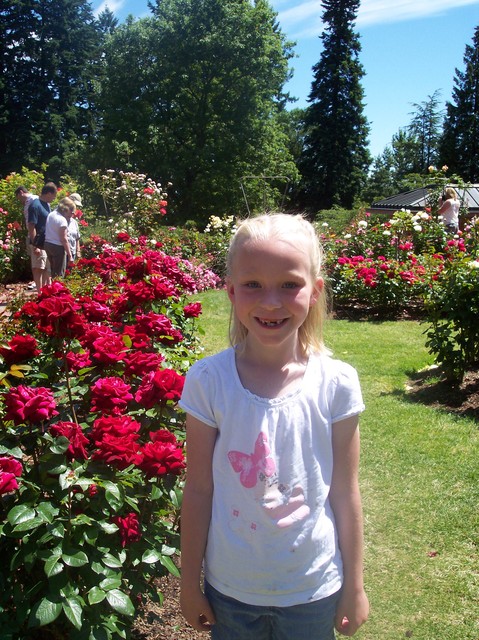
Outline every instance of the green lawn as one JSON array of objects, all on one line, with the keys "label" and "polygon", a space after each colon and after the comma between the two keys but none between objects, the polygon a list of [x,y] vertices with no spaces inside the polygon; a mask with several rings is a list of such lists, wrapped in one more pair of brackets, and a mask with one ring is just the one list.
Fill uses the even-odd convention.
[{"label": "green lawn", "polygon": [[[361,419],[362,452],[361,481],[364,506],[366,546],[366,583],[371,605],[370,620],[356,636],[359,640],[397,640],[410,637],[416,640],[479,640],[479,562],[478,553],[479,529],[479,431],[477,423],[412,401],[405,391],[409,374],[432,363],[424,345],[423,325],[410,321],[373,323],[330,320],[326,328],[326,341],[335,356],[352,364],[359,372],[367,409]],[[226,347],[229,307],[224,291],[211,291],[194,298],[203,301],[201,324],[205,332],[202,340],[206,355]]]}]

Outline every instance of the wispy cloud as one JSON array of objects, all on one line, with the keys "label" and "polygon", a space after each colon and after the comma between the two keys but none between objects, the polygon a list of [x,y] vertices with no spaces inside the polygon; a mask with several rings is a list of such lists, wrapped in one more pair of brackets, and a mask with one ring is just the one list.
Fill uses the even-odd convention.
[{"label": "wispy cloud", "polygon": [[[469,5],[479,5],[479,0],[363,0],[358,11],[357,27],[360,28],[372,25],[398,22],[442,14],[449,10]],[[285,4],[284,0],[273,0],[272,4],[278,12],[280,22],[284,30],[293,38],[304,38],[316,36],[322,31],[321,17],[323,10],[321,0],[290,0],[288,8],[282,8]]]},{"label": "wispy cloud", "polygon": [[125,3],[125,0],[104,0],[93,12],[96,17],[107,8],[113,13],[117,12],[122,8]]}]

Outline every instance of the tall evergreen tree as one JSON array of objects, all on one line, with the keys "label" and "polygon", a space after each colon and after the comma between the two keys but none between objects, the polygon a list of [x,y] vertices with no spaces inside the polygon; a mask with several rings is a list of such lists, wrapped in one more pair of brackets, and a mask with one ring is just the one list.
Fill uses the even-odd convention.
[{"label": "tall evergreen tree", "polygon": [[438,147],[441,134],[441,124],[442,116],[439,107],[439,97],[440,93],[438,89],[426,100],[419,104],[414,103],[415,111],[408,129],[409,133],[416,141],[418,154],[416,172],[425,171],[428,167],[437,163],[438,155]]},{"label": "tall evergreen tree", "polygon": [[322,17],[325,27],[321,36],[323,48],[319,62],[313,67],[314,77],[309,98],[310,104],[306,111],[305,124],[306,130],[305,147],[300,167],[303,178],[304,203],[313,208],[328,208],[336,204],[350,208],[362,189],[366,180],[370,157],[367,147],[369,127],[363,112],[363,91],[361,82],[364,72],[358,58],[361,48],[358,34],[354,30],[354,23],[361,0],[323,0],[324,13]]},{"label": "tall evergreen tree", "polygon": [[79,143],[90,131],[90,99],[93,71],[92,65],[98,56],[97,46],[99,37],[89,2],[85,0],[16,0],[9,2],[1,0],[0,11],[2,29],[1,60],[3,85],[0,100],[0,175],[21,168],[22,164],[37,167],[42,163],[49,164],[50,176],[57,177],[70,168],[72,157]]},{"label": "tall evergreen tree", "polygon": [[440,148],[440,154],[441,164],[446,164],[452,172],[461,176],[466,181],[479,183],[479,25],[475,28],[472,45],[466,45],[464,59],[464,71],[456,69],[455,74],[452,101],[446,103],[446,114]]}]

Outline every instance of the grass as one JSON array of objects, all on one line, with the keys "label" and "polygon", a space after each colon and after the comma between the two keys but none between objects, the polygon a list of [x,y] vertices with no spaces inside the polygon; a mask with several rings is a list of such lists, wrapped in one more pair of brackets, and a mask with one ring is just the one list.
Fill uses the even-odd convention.
[{"label": "grass", "polygon": [[[412,401],[406,392],[407,376],[432,363],[424,344],[423,325],[410,321],[373,323],[330,320],[325,329],[326,341],[336,357],[351,363],[359,371],[366,407],[361,422],[362,452],[361,477],[365,522],[365,578],[371,605],[370,619],[356,636],[359,640],[397,640],[403,638],[418,640],[479,640],[479,622],[477,607],[479,600],[479,566],[478,553],[479,531],[479,430],[476,422]],[[204,311],[201,317],[205,354],[215,353],[226,346],[229,309],[225,291],[210,291],[200,295]]]}]

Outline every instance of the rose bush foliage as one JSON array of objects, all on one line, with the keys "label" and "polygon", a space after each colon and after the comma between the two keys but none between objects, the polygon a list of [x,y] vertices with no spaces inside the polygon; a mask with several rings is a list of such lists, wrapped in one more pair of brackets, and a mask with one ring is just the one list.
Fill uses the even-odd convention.
[{"label": "rose bush foliage", "polygon": [[167,572],[178,573],[172,558],[178,546],[177,525],[184,465],[183,442],[183,417],[176,404],[182,390],[184,374],[198,354],[196,323],[202,307],[190,297],[216,279],[211,273],[202,281],[191,264],[150,246],[145,238],[122,237],[117,248],[99,241],[99,257],[81,260],[66,284],[56,281],[16,311],[8,327],[4,327],[0,351],[0,551],[3,561],[0,567],[0,617],[4,639],[45,637],[94,639],[127,638],[136,612],[145,598],[160,599],[154,579]]},{"label": "rose bush foliage", "polygon": [[338,304],[360,306],[365,314],[383,317],[394,316],[414,304],[422,305],[424,320],[428,325],[426,330],[427,346],[450,380],[460,381],[468,368],[476,366],[479,361],[479,334],[477,320],[479,305],[479,219],[472,219],[453,237],[446,234],[442,222],[428,210],[413,214],[408,210],[396,212],[389,221],[379,217],[374,220],[368,213],[352,224],[344,234],[337,236],[323,231],[322,238],[326,251],[325,269],[330,283],[334,301]]}]

